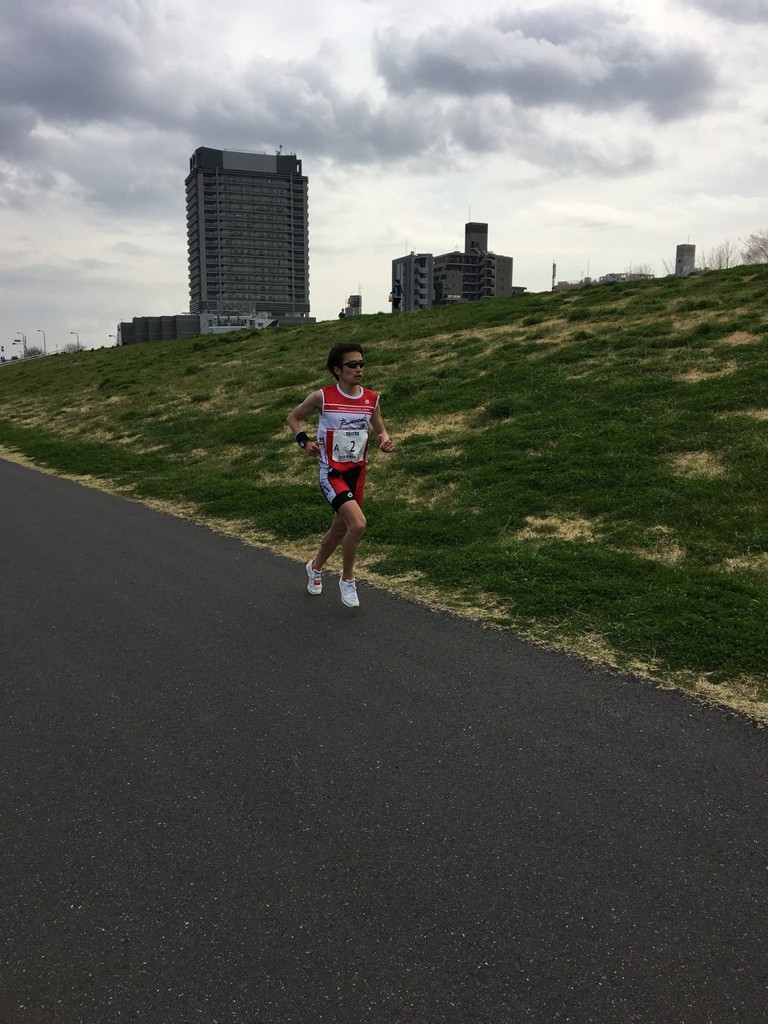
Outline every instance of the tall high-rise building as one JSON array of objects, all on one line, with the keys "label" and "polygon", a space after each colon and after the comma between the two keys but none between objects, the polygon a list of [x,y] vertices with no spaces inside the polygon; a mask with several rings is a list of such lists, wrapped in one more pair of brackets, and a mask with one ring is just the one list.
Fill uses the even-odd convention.
[{"label": "tall high-rise building", "polygon": [[200,147],[192,154],[186,185],[190,312],[226,314],[263,311],[274,317],[308,318],[309,312],[308,221],[308,180],[296,155],[249,153]]}]

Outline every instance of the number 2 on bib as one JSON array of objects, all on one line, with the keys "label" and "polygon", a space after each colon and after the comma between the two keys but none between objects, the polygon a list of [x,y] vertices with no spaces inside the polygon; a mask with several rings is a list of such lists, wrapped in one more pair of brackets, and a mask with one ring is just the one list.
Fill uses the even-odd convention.
[{"label": "number 2 on bib", "polygon": [[342,463],[347,462],[359,462],[364,459],[366,446],[368,439],[367,431],[360,430],[344,431],[336,429],[333,433],[332,453],[331,457],[333,461]]}]

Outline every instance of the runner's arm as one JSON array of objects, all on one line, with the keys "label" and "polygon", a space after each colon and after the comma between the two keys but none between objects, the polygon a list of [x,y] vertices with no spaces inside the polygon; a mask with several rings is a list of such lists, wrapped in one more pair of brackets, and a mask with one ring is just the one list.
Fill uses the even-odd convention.
[{"label": "runner's arm", "polygon": [[[292,410],[285,419],[294,436],[303,431],[302,420],[313,413],[322,411],[322,392],[318,390],[312,393],[301,403]],[[319,454],[319,446],[317,440],[309,439],[303,447],[305,454],[315,457]]]},{"label": "runner's arm", "polygon": [[388,453],[394,450],[394,444],[391,440],[385,427],[378,405],[371,417],[371,424],[376,435],[378,446],[384,452]]}]

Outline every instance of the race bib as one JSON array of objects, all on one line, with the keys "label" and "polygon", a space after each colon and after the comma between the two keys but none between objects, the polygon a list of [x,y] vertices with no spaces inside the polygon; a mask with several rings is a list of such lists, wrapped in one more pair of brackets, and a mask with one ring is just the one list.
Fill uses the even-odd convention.
[{"label": "race bib", "polygon": [[367,431],[361,430],[333,430],[331,457],[333,461],[342,463],[347,462],[363,462],[368,436]]}]

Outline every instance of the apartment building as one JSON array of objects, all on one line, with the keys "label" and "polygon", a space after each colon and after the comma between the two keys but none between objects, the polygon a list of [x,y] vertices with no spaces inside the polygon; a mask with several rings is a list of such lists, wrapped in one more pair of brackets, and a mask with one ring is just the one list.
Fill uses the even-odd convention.
[{"label": "apartment building", "polygon": [[309,318],[308,205],[308,181],[295,154],[262,154],[200,147],[192,154],[186,185],[190,312],[224,314],[264,311],[282,321]]},{"label": "apartment building", "polygon": [[457,302],[477,301],[483,298],[509,296],[522,293],[527,289],[513,286],[513,258],[496,254],[488,250],[488,223],[468,222],[465,226],[465,251],[456,251],[435,256],[428,253],[417,254],[413,251],[408,255],[392,261],[392,283],[400,281],[402,288],[402,310],[416,310],[435,305]]},{"label": "apartment building", "polygon": [[427,308],[433,305],[434,295],[433,264],[433,254],[423,253],[416,254],[413,250],[409,255],[400,258],[392,262],[392,289],[399,280],[402,289],[401,310],[418,310]]}]

